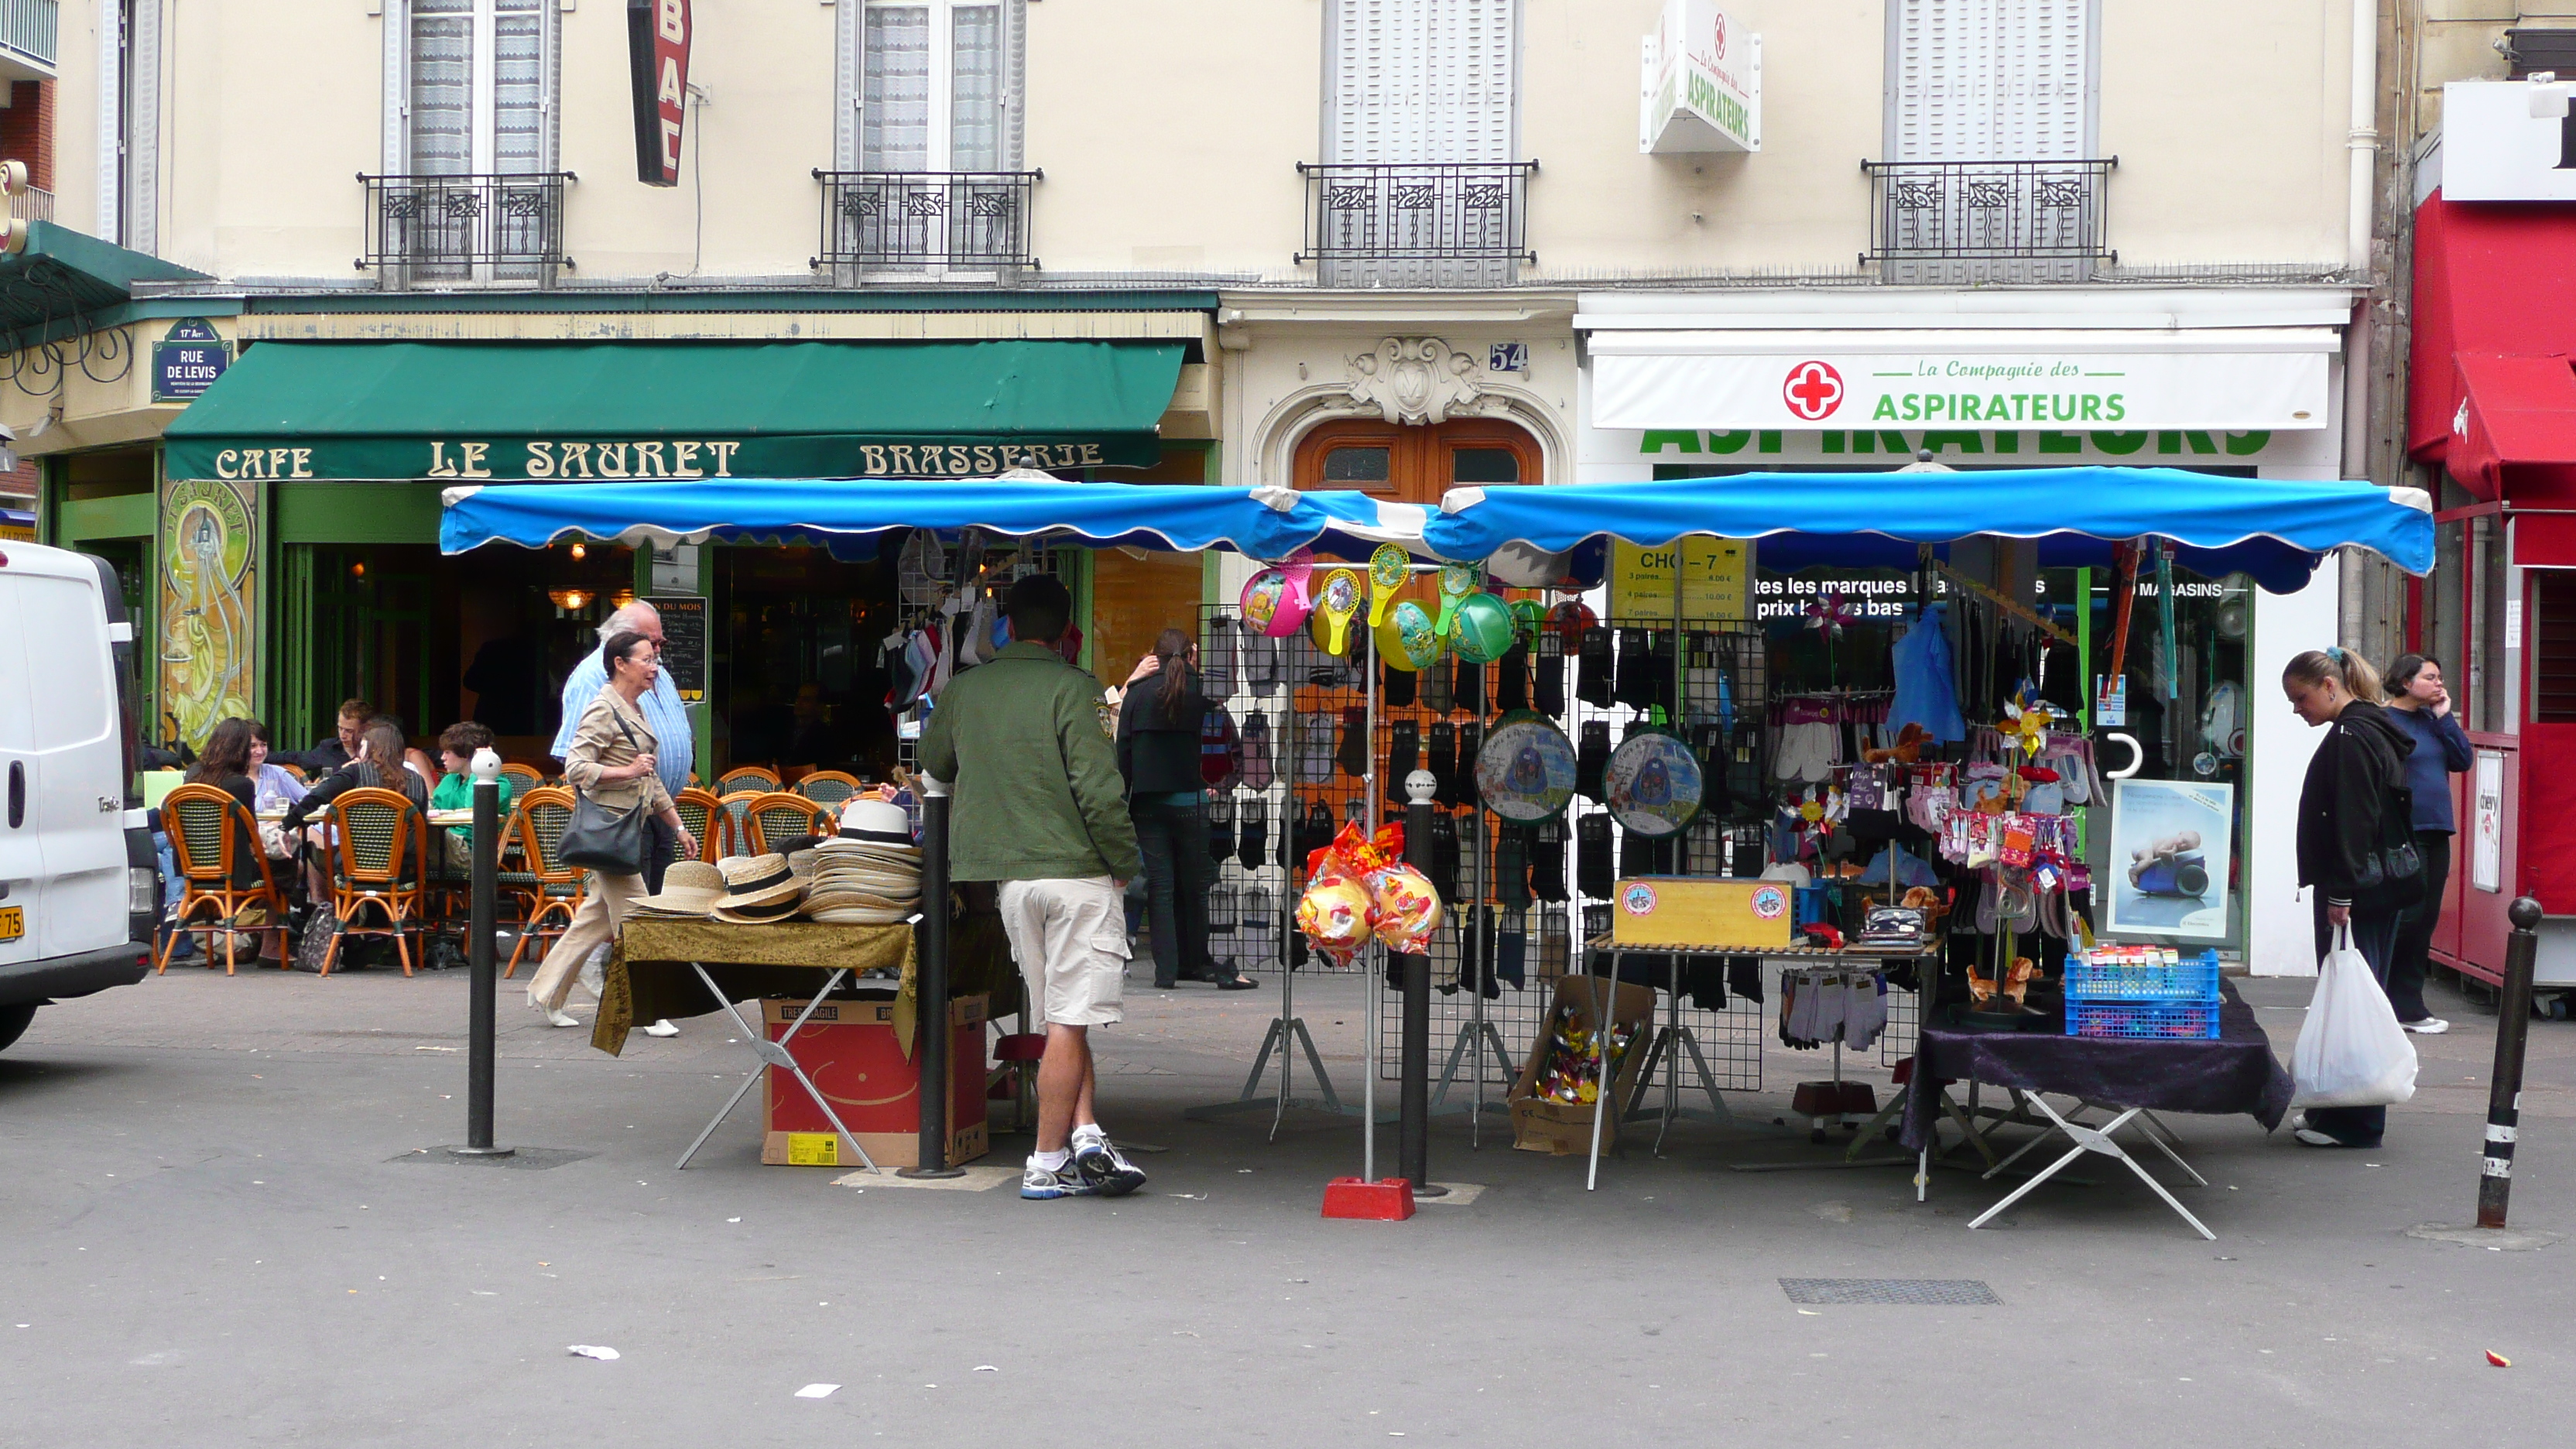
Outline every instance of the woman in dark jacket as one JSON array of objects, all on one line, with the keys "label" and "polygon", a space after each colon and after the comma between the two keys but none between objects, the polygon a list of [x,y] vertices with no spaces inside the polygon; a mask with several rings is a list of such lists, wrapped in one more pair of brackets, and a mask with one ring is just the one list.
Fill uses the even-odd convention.
[{"label": "woman in dark jacket", "polygon": [[[210,785],[230,795],[242,805],[245,817],[256,814],[256,787],[248,772],[255,732],[251,720],[234,716],[216,724],[187,779],[187,783]],[[246,889],[260,884],[262,847],[255,834],[239,825],[235,826],[233,888]]]},{"label": "woman in dark jacket", "polygon": [[2440,917],[2450,872],[2456,825],[2449,775],[2471,769],[2475,751],[2454,713],[2438,661],[2416,653],[2400,656],[2386,677],[2389,717],[2410,737],[2411,752],[2401,755],[2411,796],[2414,839],[2424,868],[2424,896],[2401,921],[2389,970],[2388,993],[2399,1020],[2409,1031],[2429,1035],[2448,1031],[2448,1023],[2432,1014],[2423,998],[2432,935]]},{"label": "woman in dark jacket", "polygon": [[1196,644],[1180,628],[1162,630],[1149,661],[1140,663],[1121,703],[1116,751],[1145,868],[1151,940],[1158,988],[1170,989],[1181,979],[1206,980],[1228,990],[1249,989],[1255,984],[1235,971],[1218,971],[1208,951],[1208,902],[1214,867],[1208,853],[1201,747],[1201,725],[1211,706],[1200,689]]},{"label": "woman in dark jacket", "polygon": [[[2339,648],[2298,654],[2284,670],[2284,687],[2294,711],[2308,724],[2328,728],[2306,771],[2297,819],[2296,852],[2300,885],[2313,889],[2316,941],[2320,961],[2334,948],[2337,930],[2348,929],[2352,943],[2385,987],[2401,914],[2410,901],[2391,900],[2385,887],[2363,885],[2377,874],[2369,858],[2382,848],[2385,815],[2401,807],[2405,782],[2404,762],[2413,740],[2382,708],[2383,692],[2378,674],[2364,659]],[[2385,1107],[2309,1108],[2294,1134],[2310,1146],[2371,1148],[2380,1145],[2385,1125]]]}]

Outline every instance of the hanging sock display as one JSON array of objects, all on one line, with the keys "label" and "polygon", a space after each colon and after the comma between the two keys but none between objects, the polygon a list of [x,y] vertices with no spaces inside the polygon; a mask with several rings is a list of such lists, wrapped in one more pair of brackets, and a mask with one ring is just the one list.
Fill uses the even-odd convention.
[{"label": "hanging sock display", "polygon": [[1451,901],[1459,898],[1458,884],[1460,857],[1460,841],[1454,816],[1444,810],[1434,812],[1432,817],[1430,878],[1442,901]]},{"label": "hanging sock display", "polygon": [[1246,715],[1240,727],[1240,741],[1242,752],[1242,782],[1246,787],[1257,791],[1267,789],[1273,780],[1272,745],[1270,723],[1265,711],[1253,711]]},{"label": "hanging sock display", "polygon": [[1416,677],[1420,705],[1434,714],[1445,714],[1452,709],[1451,688],[1455,672],[1436,658],[1429,666],[1419,671]]},{"label": "hanging sock display", "polygon": [[1231,617],[1216,617],[1209,625],[1200,658],[1201,690],[1210,700],[1223,700],[1236,692],[1237,665],[1240,636],[1239,627]]},{"label": "hanging sock display", "polygon": [[1451,699],[1453,708],[1480,716],[1484,713],[1485,679],[1486,665],[1472,661],[1462,656],[1455,661],[1455,673]]},{"label": "hanging sock display", "polygon": [[1539,712],[1553,718],[1562,716],[1566,709],[1564,640],[1554,630],[1541,633],[1536,642],[1534,654],[1535,671],[1531,698],[1533,707]]},{"label": "hanging sock display", "polygon": [[1499,667],[1494,694],[1494,713],[1505,713],[1529,708],[1531,648],[1525,641],[1506,651],[1498,662]]},{"label": "hanging sock display", "polygon": [[1661,709],[1668,719],[1676,713],[1676,693],[1679,665],[1677,633],[1672,628],[1654,630],[1648,652],[1649,684],[1653,707]]},{"label": "hanging sock display", "polygon": [[1418,723],[1409,719],[1401,719],[1391,722],[1386,795],[1390,801],[1411,798],[1403,793],[1407,777],[1420,765],[1420,735]]},{"label": "hanging sock display", "polygon": [[1211,863],[1219,863],[1235,853],[1237,842],[1235,831],[1235,803],[1223,793],[1216,793],[1204,807],[1206,826],[1206,850]]},{"label": "hanging sock display", "polygon": [[1611,893],[1617,875],[1613,858],[1611,819],[1607,812],[1592,812],[1576,820],[1576,887],[1582,895],[1597,900],[1606,899]]},{"label": "hanging sock display", "polygon": [[1481,721],[1471,720],[1460,725],[1457,736],[1457,753],[1458,767],[1455,773],[1455,803],[1473,807],[1479,805],[1481,800],[1475,764],[1483,746],[1485,727]]},{"label": "hanging sock display", "polygon": [[1592,720],[1583,723],[1578,742],[1575,790],[1577,795],[1601,804],[1605,797],[1605,774],[1611,750],[1608,721]]},{"label": "hanging sock display", "polygon": [[1566,829],[1562,820],[1552,820],[1539,826],[1531,837],[1529,845],[1533,893],[1541,902],[1562,903],[1570,899],[1567,885],[1565,853]]},{"label": "hanging sock display", "polygon": [[1651,653],[1651,631],[1640,628],[1621,628],[1616,631],[1617,652],[1613,694],[1616,702],[1642,711],[1656,702]]},{"label": "hanging sock display", "polygon": [[1530,830],[1506,824],[1495,833],[1493,896],[1507,907],[1515,910],[1527,908],[1532,899],[1529,879],[1530,867]]},{"label": "hanging sock display", "polygon": [[1388,707],[1398,708],[1411,707],[1417,700],[1417,676],[1414,670],[1399,667],[1390,656],[1382,667],[1381,703]]},{"label": "hanging sock display", "polygon": [[1435,778],[1435,801],[1446,807],[1456,804],[1456,778],[1459,768],[1456,727],[1446,720],[1432,724],[1424,766]]},{"label": "hanging sock display", "polygon": [[1605,627],[1595,625],[1583,629],[1578,643],[1577,698],[1596,707],[1607,708],[1613,703],[1613,675],[1610,631]]},{"label": "hanging sock display", "polygon": [[1247,871],[1264,865],[1269,843],[1268,801],[1258,796],[1253,796],[1241,801],[1239,808],[1239,845],[1236,858]]},{"label": "hanging sock display", "polygon": [[1343,710],[1340,743],[1335,755],[1336,762],[1343,774],[1356,778],[1364,776],[1368,770],[1371,743],[1368,711],[1363,707],[1350,707]]}]

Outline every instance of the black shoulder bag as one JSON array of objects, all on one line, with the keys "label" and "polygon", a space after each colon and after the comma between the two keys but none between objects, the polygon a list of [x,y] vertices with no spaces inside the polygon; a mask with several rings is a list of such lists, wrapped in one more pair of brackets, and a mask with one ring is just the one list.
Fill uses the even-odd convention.
[{"label": "black shoulder bag", "polygon": [[[642,875],[647,857],[646,810],[642,803],[621,812],[599,803],[588,791],[580,791],[570,818],[558,844],[557,855],[563,863],[611,875]],[[612,702],[610,711],[631,749],[642,753],[625,721]]]}]

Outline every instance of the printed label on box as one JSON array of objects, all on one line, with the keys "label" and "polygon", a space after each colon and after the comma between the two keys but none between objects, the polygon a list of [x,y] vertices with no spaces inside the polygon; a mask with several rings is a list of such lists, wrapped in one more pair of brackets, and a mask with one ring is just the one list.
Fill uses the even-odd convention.
[{"label": "printed label on box", "polygon": [[788,1165],[838,1166],[838,1139],[834,1133],[788,1133]]}]

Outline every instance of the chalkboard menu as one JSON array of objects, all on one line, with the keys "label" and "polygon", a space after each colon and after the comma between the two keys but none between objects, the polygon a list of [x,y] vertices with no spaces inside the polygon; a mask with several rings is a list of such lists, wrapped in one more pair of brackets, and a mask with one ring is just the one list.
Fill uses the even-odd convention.
[{"label": "chalkboard menu", "polygon": [[702,596],[647,596],[643,601],[658,611],[665,636],[660,659],[683,703],[704,702],[707,686],[707,600]]}]

